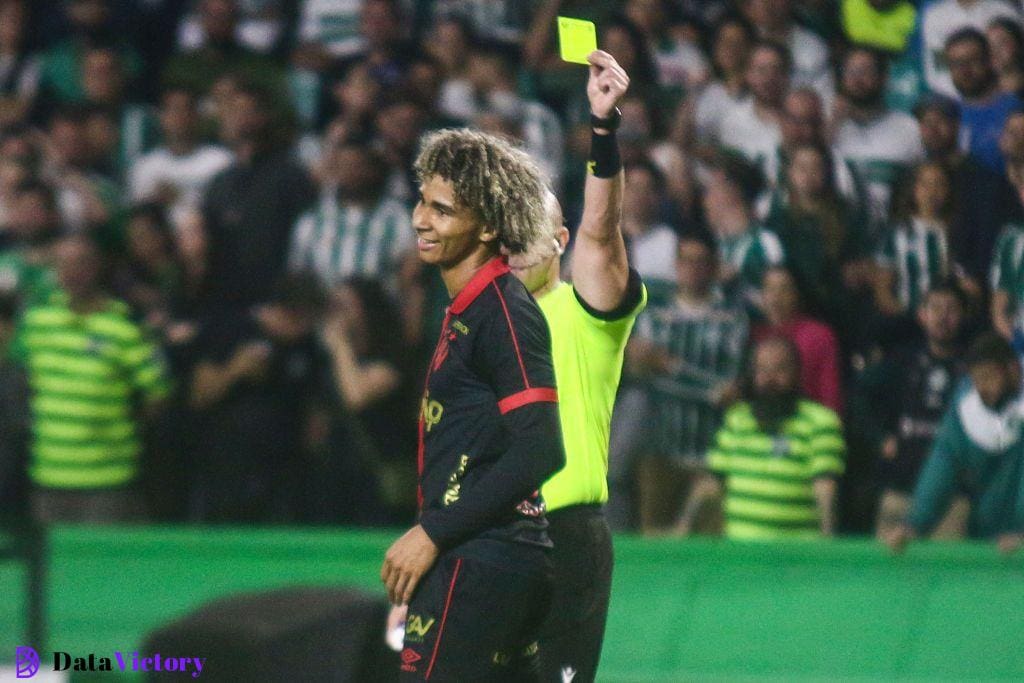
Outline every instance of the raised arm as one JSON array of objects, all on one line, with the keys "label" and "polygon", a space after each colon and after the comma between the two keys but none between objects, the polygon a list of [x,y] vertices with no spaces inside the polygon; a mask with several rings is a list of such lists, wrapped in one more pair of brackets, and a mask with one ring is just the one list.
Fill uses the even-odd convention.
[{"label": "raised arm", "polygon": [[[621,220],[624,177],[614,130],[606,128],[593,128],[590,161],[585,185],[584,206],[573,255],[572,280],[577,293],[590,307],[603,312],[613,311],[623,303],[629,278],[627,254],[621,230]],[[592,113],[601,120],[619,116],[616,107],[628,88],[629,77],[610,54],[597,50],[588,55],[590,74],[586,89]]]}]

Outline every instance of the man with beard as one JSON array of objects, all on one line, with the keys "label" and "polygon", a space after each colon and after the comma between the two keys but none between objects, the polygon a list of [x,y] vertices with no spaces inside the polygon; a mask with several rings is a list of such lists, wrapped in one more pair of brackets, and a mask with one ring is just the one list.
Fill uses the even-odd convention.
[{"label": "man with beard", "polygon": [[1002,91],[999,87],[997,76],[992,66],[988,41],[981,32],[972,28],[966,28],[955,33],[947,40],[945,50],[946,61],[955,86],[961,98],[961,124],[969,151],[985,166],[997,172],[1003,169],[1003,161],[999,146],[999,137],[1009,114],[1022,106],[1021,98],[1015,93]]},{"label": "man with beard", "polygon": [[834,146],[843,157],[852,164],[864,186],[871,229],[875,235],[887,225],[895,185],[904,170],[924,156],[916,122],[910,115],[889,109],[884,102],[883,95],[887,74],[883,55],[868,48],[854,46],[844,56],[841,66],[840,91],[833,112],[835,131]]},{"label": "man with beard", "polygon": [[1007,341],[993,333],[986,333],[973,343],[966,357],[970,381],[959,393],[945,416],[915,489],[912,506],[906,520],[883,538],[894,552],[901,552],[911,540],[928,534],[943,516],[955,494],[962,489],[970,501],[969,536],[978,539],[995,539],[1001,552],[1008,553],[1024,544],[1024,399],[1021,392],[1022,372],[1020,361]]},{"label": "man with beard", "polygon": [[708,469],[715,476],[705,480],[698,489],[702,500],[724,498],[725,533],[728,538],[750,540],[775,540],[832,536],[836,527],[835,505],[837,485],[836,478],[843,473],[845,448],[840,420],[834,412],[819,404],[801,398],[798,387],[800,374],[799,351],[790,340],[774,336],[755,346],[749,382],[748,400],[737,403],[726,414],[715,444],[707,456]]}]

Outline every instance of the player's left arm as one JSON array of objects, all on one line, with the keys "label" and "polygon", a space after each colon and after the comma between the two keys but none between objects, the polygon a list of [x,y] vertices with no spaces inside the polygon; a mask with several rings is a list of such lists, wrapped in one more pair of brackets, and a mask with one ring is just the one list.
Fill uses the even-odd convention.
[{"label": "player's left arm", "polygon": [[[590,161],[585,184],[583,216],[577,233],[573,256],[572,281],[578,296],[593,309],[602,312],[615,311],[622,305],[629,289],[629,270],[626,247],[621,230],[622,200],[625,180],[614,130],[595,128],[592,133]],[[629,84],[628,76],[611,55],[597,49],[588,56],[590,74],[587,86],[587,93],[592,113],[603,120],[612,117]]]}]

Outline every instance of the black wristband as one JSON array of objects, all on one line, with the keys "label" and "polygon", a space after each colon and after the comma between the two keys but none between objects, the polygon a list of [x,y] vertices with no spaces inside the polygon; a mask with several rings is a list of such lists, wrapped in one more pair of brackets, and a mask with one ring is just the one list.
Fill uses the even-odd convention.
[{"label": "black wristband", "polygon": [[622,167],[616,136],[614,132],[602,135],[592,131],[590,157],[588,164],[588,170],[597,178],[611,178],[617,175]]}]

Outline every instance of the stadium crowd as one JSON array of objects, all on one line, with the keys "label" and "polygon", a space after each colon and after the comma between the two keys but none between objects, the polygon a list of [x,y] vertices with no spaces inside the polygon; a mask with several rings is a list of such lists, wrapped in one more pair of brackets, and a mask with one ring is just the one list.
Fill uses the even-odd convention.
[{"label": "stadium crowd", "polygon": [[410,166],[423,132],[462,124],[515,138],[542,165],[573,229],[581,208],[589,130],[584,69],[560,61],[554,27],[558,14],[594,20],[601,45],[632,78],[618,135],[626,176],[623,226],[632,263],[646,283],[650,301],[631,338],[612,431],[609,514],[614,527],[654,534],[722,533],[739,538],[865,533],[989,537],[1024,531],[1024,453],[1019,355],[1024,345],[1024,83],[1024,9],[1004,0],[137,0],[0,0],[0,506],[42,520],[132,520],[336,524],[405,524],[415,509],[415,427],[424,370],[448,300],[436,272],[419,267],[410,215],[419,192]]}]

